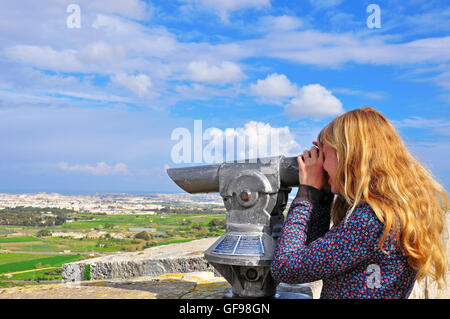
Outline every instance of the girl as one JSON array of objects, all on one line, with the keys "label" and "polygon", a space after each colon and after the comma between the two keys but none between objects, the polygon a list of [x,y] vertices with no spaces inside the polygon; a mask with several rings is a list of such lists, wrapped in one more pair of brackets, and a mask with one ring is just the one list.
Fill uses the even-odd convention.
[{"label": "girl", "polygon": [[[441,285],[447,266],[443,236],[449,203],[446,191],[419,162],[411,156],[395,129],[386,118],[372,107],[362,107],[348,112],[336,118],[319,133],[317,146],[305,151],[302,156],[298,156],[300,183],[297,195],[290,207],[271,266],[271,272],[276,281],[291,283],[301,283],[323,280],[321,298],[408,298],[415,281],[430,275]],[[330,231],[330,217],[333,225]]]}]

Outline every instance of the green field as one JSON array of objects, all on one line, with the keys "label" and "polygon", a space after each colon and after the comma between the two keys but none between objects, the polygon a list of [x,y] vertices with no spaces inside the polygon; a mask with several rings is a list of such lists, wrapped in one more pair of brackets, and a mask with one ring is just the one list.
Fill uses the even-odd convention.
[{"label": "green field", "polygon": [[6,238],[1,238],[0,236],[0,244],[3,243],[13,243],[26,242],[30,242],[39,241],[39,239],[35,237],[25,236],[20,236],[22,237],[16,236],[12,237]]},{"label": "green field", "polygon": [[47,267],[60,267],[64,263],[75,261],[79,259],[81,255],[42,255],[9,253],[0,254],[0,275],[7,273],[22,271]]},{"label": "green field", "polygon": [[[62,280],[60,270],[63,263],[71,262],[86,258],[119,251],[138,251],[149,247],[184,242],[201,238],[222,235],[225,231],[224,223],[226,214],[183,214],[129,215],[109,215],[80,213],[73,216],[74,222],[51,226],[22,226],[0,225],[0,233],[7,234],[0,236],[0,249],[5,252],[0,254],[0,287],[4,287],[38,283],[47,280]],[[85,236],[78,239],[74,238],[45,236],[37,237],[37,233],[44,229],[54,232],[73,232]],[[154,230],[147,233],[148,237],[144,239],[135,238],[136,232],[130,231],[130,228],[149,228]],[[108,233],[102,238],[89,238],[84,235],[101,232]],[[13,275],[9,278],[2,276],[5,274],[23,271],[29,271]],[[122,239],[112,238],[117,234],[122,234]],[[69,254],[56,254],[64,252],[70,251]],[[48,267],[52,269],[40,270]]]},{"label": "green field", "polygon": [[[63,263],[67,263],[77,261],[86,257],[78,255],[58,255],[11,253],[2,253],[0,256],[0,287],[7,287],[43,283],[47,282],[49,280],[61,280],[61,267]],[[10,274],[10,277],[5,277],[4,274]]]}]

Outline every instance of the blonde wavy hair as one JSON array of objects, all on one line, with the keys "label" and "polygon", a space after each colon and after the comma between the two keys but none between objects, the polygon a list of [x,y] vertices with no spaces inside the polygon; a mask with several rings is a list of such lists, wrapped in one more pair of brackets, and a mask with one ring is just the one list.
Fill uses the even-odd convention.
[{"label": "blonde wavy hair", "polygon": [[332,225],[338,225],[345,216],[348,211],[352,212],[356,205],[362,202],[368,203],[385,227],[379,243],[382,251],[384,242],[390,231],[394,234],[400,247],[407,253],[409,265],[417,271],[417,281],[429,275],[433,277],[441,289],[441,280],[445,281],[447,262],[445,242],[447,238],[446,215],[449,208],[448,195],[444,187],[437,182],[432,174],[411,155],[395,128],[381,113],[369,106],[343,113],[322,129],[318,137],[319,148],[326,144],[336,151],[338,165],[334,179],[338,192],[332,206]]}]

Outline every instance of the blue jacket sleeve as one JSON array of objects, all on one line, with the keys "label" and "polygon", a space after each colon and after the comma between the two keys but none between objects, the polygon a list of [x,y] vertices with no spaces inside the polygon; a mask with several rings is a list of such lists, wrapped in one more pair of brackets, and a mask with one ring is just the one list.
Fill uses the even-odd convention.
[{"label": "blue jacket sleeve", "polygon": [[375,249],[383,226],[368,204],[358,205],[346,223],[342,222],[322,236],[312,241],[307,240],[312,213],[314,213],[314,206],[318,202],[312,198],[304,199],[298,195],[291,205],[276,248],[271,266],[272,277],[279,282],[294,283],[301,283],[310,282],[335,276],[348,270],[369,257]]}]

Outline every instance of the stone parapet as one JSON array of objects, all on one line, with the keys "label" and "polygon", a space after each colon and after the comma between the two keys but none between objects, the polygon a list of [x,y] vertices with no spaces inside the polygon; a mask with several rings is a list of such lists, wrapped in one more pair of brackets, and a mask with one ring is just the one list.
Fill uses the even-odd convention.
[{"label": "stone parapet", "polygon": [[139,252],[118,253],[100,257],[88,259],[72,263],[63,264],[62,269],[62,277],[65,282],[70,282],[87,280],[114,279],[127,279],[148,276],[158,276],[167,273],[185,273],[203,271],[209,271],[214,272],[213,267],[207,263],[203,256],[204,251],[214,243],[218,237],[195,240],[188,242],[148,248],[143,251]]}]

